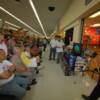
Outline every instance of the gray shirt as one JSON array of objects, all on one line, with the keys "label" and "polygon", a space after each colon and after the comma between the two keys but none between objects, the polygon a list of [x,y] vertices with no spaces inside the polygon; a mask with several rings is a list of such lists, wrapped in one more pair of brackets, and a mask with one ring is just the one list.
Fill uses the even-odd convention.
[{"label": "gray shirt", "polygon": [[24,66],[24,65],[21,60],[19,56],[17,55],[13,55],[11,59],[11,62],[16,65],[16,67]]}]

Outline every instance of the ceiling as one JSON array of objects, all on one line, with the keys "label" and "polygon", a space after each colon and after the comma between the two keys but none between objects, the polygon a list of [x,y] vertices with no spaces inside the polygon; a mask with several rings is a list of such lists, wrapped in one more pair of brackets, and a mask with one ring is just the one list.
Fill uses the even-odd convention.
[{"label": "ceiling", "polygon": [[[84,24],[85,22],[85,27],[94,27],[91,25],[100,24],[100,16],[98,16],[94,18],[87,17],[89,18],[86,18]],[[100,26],[97,27],[100,28]]]},{"label": "ceiling", "polygon": [[[47,34],[49,34],[53,33],[55,29],[59,23],[59,22],[61,18],[67,10],[68,8],[71,4],[73,0],[33,0],[33,2],[34,4],[40,19],[43,25],[44,29]],[[18,0],[0,0],[0,6],[1,6],[8,11],[18,18],[20,19],[27,24],[33,28],[40,33],[43,34],[43,32],[40,26],[32,9],[29,3],[29,0],[19,0],[21,2],[17,2]],[[16,20],[1,10],[0,11],[0,19],[3,19],[8,21],[19,26],[24,27],[22,28],[27,28],[28,31],[30,29],[28,28],[27,27]],[[51,12],[51,11],[48,10],[48,7],[53,5],[54,7],[55,5],[55,10]]]},{"label": "ceiling", "polygon": [[[100,15],[93,18],[90,17],[92,15],[89,16],[86,18],[85,17],[84,24],[84,33],[85,35],[90,35],[92,37],[93,36],[96,34],[93,34],[94,33],[99,32],[97,34],[100,34]],[[97,39],[96,37],[92,39]],[[94,13],[91,15],[95,14],[97,12]],[[89,34],[93,33],[92,34],[93,35],[91,35]],[[97,26],[97,24],[98,24],[98,25]],[[96,26],[95,27],[95,25],[96,25]],[[97,37],[98,37],[98,36],[97,35]],[[99,36],[99,38],[100,38],[100,37]],[[99,40],[97,40],[97,41],[98,41]]]}]

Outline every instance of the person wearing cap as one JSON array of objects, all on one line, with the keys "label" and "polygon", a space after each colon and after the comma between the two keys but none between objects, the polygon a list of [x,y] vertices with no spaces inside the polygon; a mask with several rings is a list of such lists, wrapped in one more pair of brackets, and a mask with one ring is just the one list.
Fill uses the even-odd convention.
[{"label": "person wearing cap", "polygon": [[14,95],[16,98],[16,100],[21,100],[24,95],[25,95],[26,91],[27,84],[28,80],[24,79],[25,78],[15,77],[15,73],[16,69],[15,65],[10,62],[11,61],[6,60],[6,54],[4,50],[5,49],[0,49],[0,94]]}]

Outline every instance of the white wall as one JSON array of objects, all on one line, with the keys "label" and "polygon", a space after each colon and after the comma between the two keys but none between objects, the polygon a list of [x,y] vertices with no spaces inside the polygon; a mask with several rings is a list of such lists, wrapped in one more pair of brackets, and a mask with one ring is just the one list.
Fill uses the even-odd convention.
[{"label": "white wall", "polygon": [[68,25],[77,18],[85,12],[90,8],[99,2],[100,2],[100,0],[93,0],[90,4],[86,6],[85,4],[85,0],[73,0],[72,4],[71,5],[67,10],[65,14],[62,18],[59,24],[59,28],[60,30],[64,28],[64,27]]}]

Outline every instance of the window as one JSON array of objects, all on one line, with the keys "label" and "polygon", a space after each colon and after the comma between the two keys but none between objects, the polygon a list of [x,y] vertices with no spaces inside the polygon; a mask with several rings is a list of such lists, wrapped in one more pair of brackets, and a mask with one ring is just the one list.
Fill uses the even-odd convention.
[{"label": "window", "polygon": [[74,27],[71,28],[67,30],[66,29],[65,36],[65,44],[68,45],[69,45],[70,41],[74,40],[73,39],[73,35]]}]

